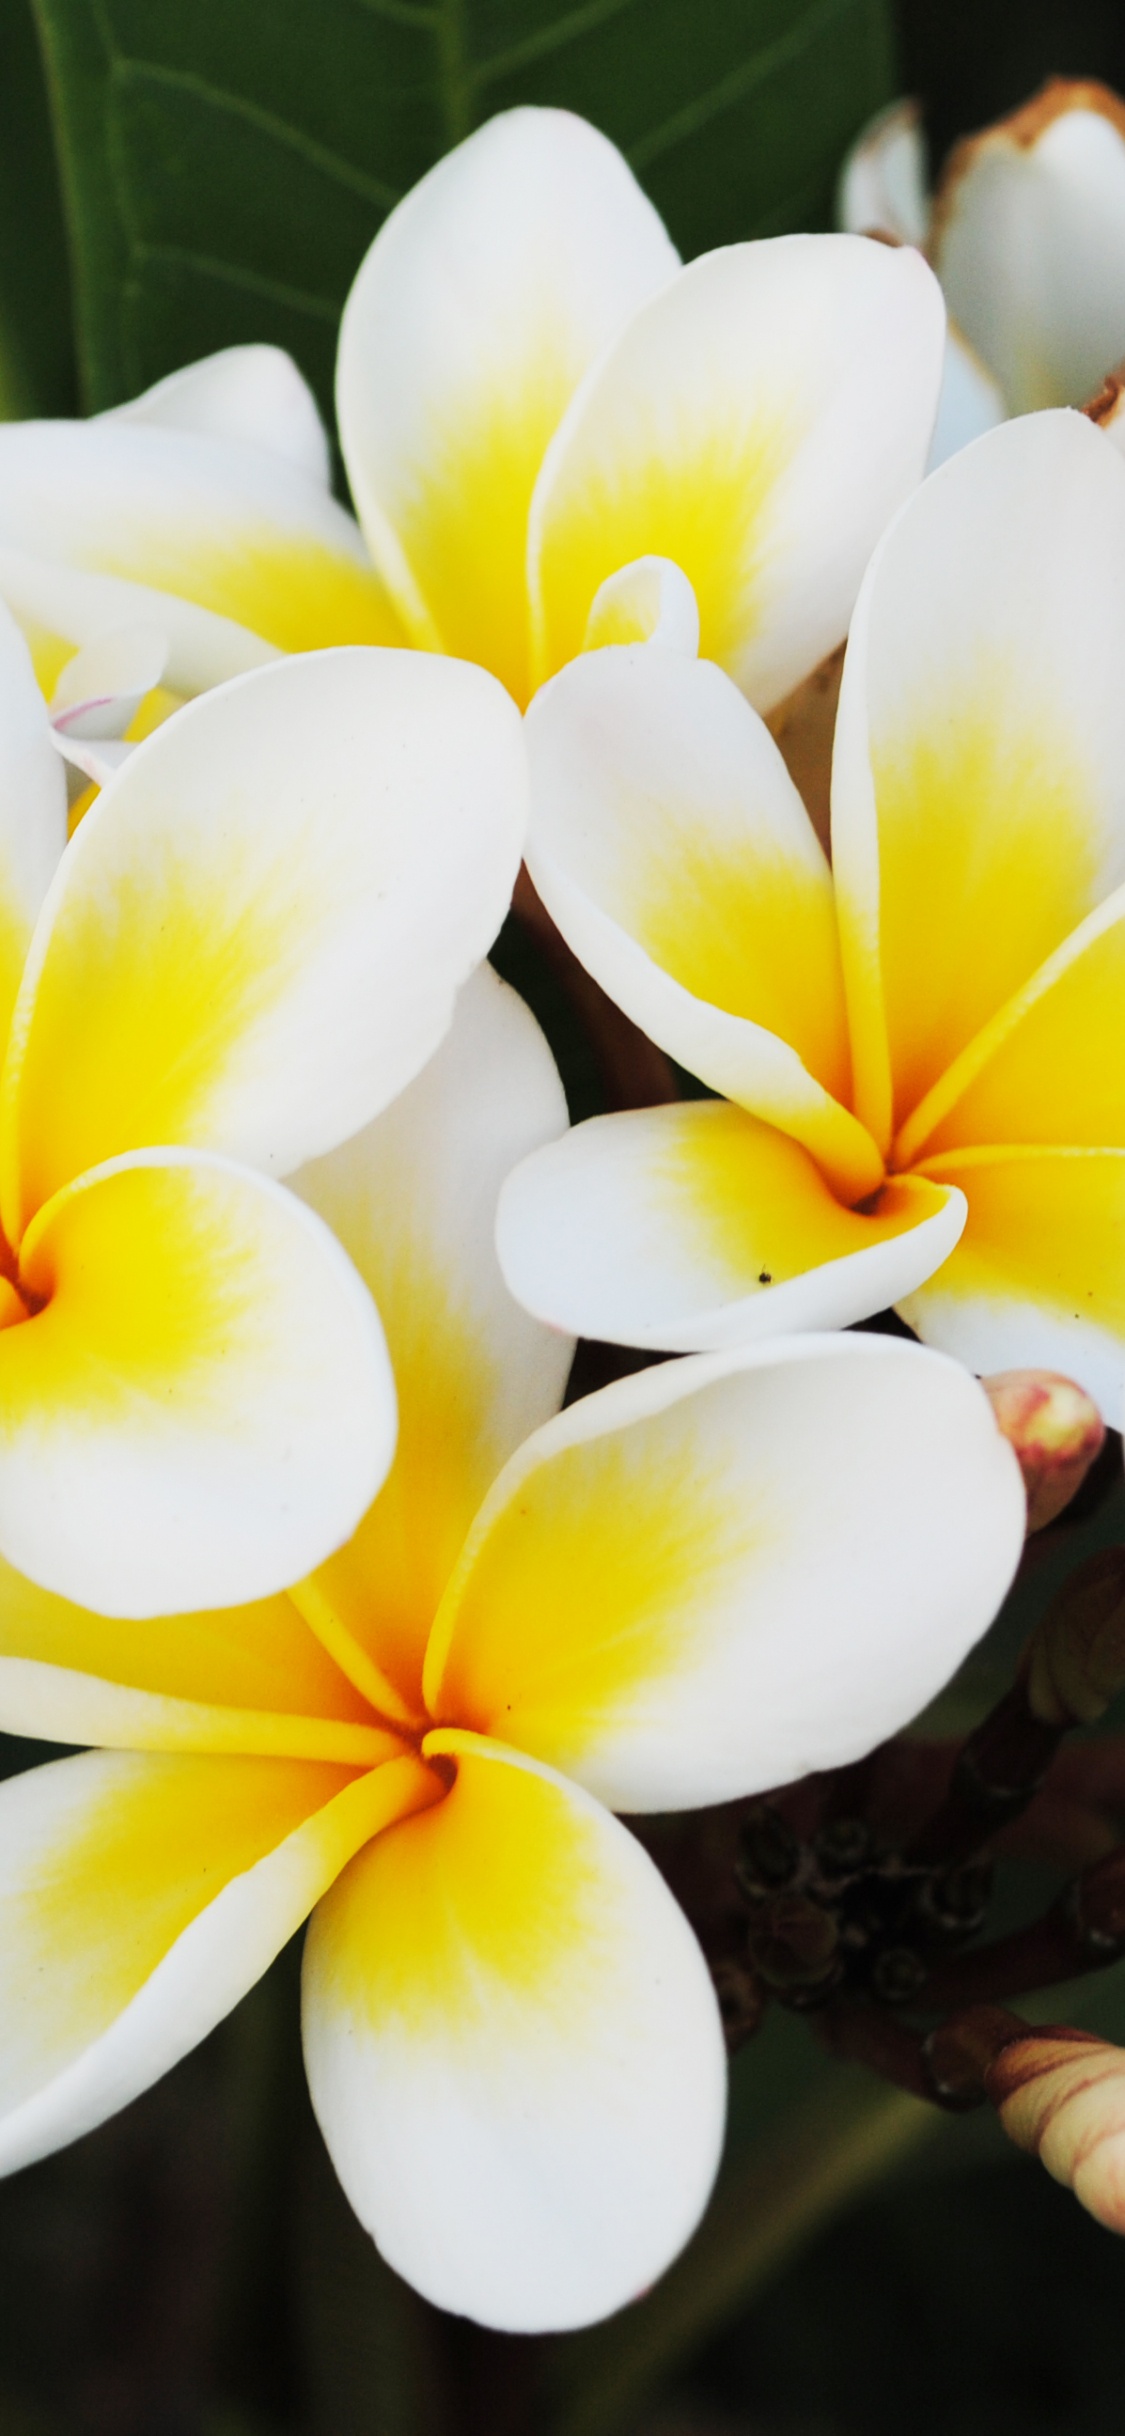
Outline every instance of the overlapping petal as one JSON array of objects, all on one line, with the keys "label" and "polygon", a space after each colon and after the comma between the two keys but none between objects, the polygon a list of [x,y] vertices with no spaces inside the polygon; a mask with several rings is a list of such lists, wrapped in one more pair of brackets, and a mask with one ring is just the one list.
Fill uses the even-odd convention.
[{"label": "overlapping petal", "polygon": [[644,2290],[687,2238],[704,2206],[721,2148],[725,2075],[717,2009],[704,1963],[684,1918],[640,1845],[589,1796],[530,1759],[464,1732],[430,1735],[426,1751],[456,1766],[456,1780],[442,1804],[379,1837],[347,1870],[316,1911],[305,1948],[304,2040],[314,2106],[344,2189],[388,2261],[436,2304],[516,2332],[569,2327],[607,2314]]},{"label": "overlapping petal", "polygon": [[523,108],[493,118],[435,166],[389,217],[365,259],[344,312],[338,364],[337,413],[351,485],[372,551],[414,641],[482,660],[524,701],[529,687],[525,549],[529,503],[545,449],[581,377],[631,313],[674,275],[679,257],[618,150],[586,122],[564,111]]},{"label": "overlapping petal", "polygon": [[331,484],[331,460],[328,438],[312,393],[292,358],[283,349],[267,344],[233,345],[169,374],[136,397],[110,409],[94,419],[99,423],[157,425],[228,441],[247,442],[268,450],[327,491]]},{"label": "overlapping petal", "polygon": [[585,653],[539,694],[526,719],[534,802],[527,861],[540,894],[575,953],[635,1022],[702,1079],[805,1143],[856,1199],[878,1184],[882,1166],[872,1144],[846,1107],[850,1062],[828,865],[776,746],[764,725],[718,669],[650,644]]},{"label": "overlapping petal", "polygon": [[1062,413],[1026,418],[986,436],[934,475],[886,537],[869,570],[852,627],[841,698],[833,776],[833,862],[849,999],[858,1109],[883,1145],[974,1035],[1125,875],[1125,699],[1119,679],[1125,632],[1125,466],[1084,418]]},{"label": "overlapping petal", "polygon": [[168,684],[186,694],[219,681],[273,653],[349,643],[396,644],[402,629],[353,521],[316,479],[269,448],[148,419],[7,423],[0,430],[0,592],[18,617],[38,631],[46,691],[51,691],[58,666],[46,673],[52,638],[63,638],[63,654],[106,630],[144,616],[169,634]]},{"label": "overlapping petal", "polygon": [[363,1774],[309,1761],[98,1752],[40,1767],[0,1786],[0,1975],[5,1993],[0,2038],[0,2171],[11,2171],[90,2129],[151,2084],[210,2030],[254,1983],[354,1851],[387,1821],[432,1796],[436,1779],[412,1757]]},{"label": "overlapping petal", "polygon": [[25,972],[16,1046],[5,1078],[3,1216],[13,1242],[33,1209],[82,1169],[147,1141],[204,1144],[282,1173],[355,1130],[411,1078],[442,1037],[458,987],[500,927],[520,855],[526,784],[522,738],[513,704],[485,672],[428,656],[341,650],[292,660],[192,704],[139,748],[87,816],[60,871]]},{"label": "overlapping petal", "polygon": [[523,1002],[485,966],[464,987],[447,1040],[409,1089],[367,1129],[292,1178],[292,1187],[328,1221],[373,1293],[387,1333],[398,1393],[400,1438],[391,1474],[349,1543],[319,1569],[319,1582],[334,1611],[416,1708],[420,1702],[422,1658],[436,1608],[470,1522],[498,1470],[530,1430],[558,1409],[572,1352],[572,1339],[531,1319],[505,1289],[494,1250],[496,1203],[502,1181],[521,1157],[565,1132],[567,1106],[548,1046]]},{"label": "overlapping petal", "polygon": [[934,257],[952,312],[999,379],[1014,413],[1085,401],[1125,352],[1125,106],[1103,86],[1056,79],[1021,110],[958,147],[943,178],[935,212]]},{"label": "overlapping petal", "polygon": [[937,402],[944,328],[940,291],[920,256],[851,237],[794,236],[721,250],[695,261],[637,314],[583,382],[552,441],[536,488],[529,529],[534,678],[539,681],[579,651],[594,594],[615,569],[650,552],[676,561],[691,581],[699,604],[703,653],[724,667],[763,711],[782,699],[843,637],[867,557],[884,524],[922,475]]},{"label": "overlapping petal", "polygon": [[394,1444],[394,1393],[378,1318],[366,1288],[323,1224],[281,1188],[222,1159],[183,1151],[137,1152],[88,1173],[43,1208],[21,1247],[20,1293],[7,1284],[0,1322],[0,1546],[8,1560],[50,1589],[112,1614],[142,1616],[260,1597],[299,1577],[354,1527],[389,1466]]},{"label": "overlapping petal", "polygon": [[62,765],[51,742],[49,725],[27,648],[11,617],[0,607],[0,1057],[3,1049],[32,930],[67,838],[67,791]]},{"label": "overlapping petal", "polygon": [[965,1220],[962,1193],[915,1176],[888,1180],[871,1209],[852,1211],[835,1198],[811,1156],[797,1143],[725,1102],[713,1100],[628,1112],[590,1120],[522,1163],[502,1192],[497,1239],[504,1273],[521,1303],[555,1324],[598,1339],[675,1351],[712,1351],[793,1330],[842,1326],[892,1305],[931,1275],[953,1248]]},{"label": "overlapping petal", "polygon": [[1018,1366],[1050,1367],[1085,1387],[1111,1427],[1120,1427],[1125,1359],[1125,1148],[1002,1145],[954,1150],[922,1162],[935,1179],[960,1186],[969,1205],[967,1222],[959,1246],[937,1276],[902,1303],[903,1316],[927,1339],[983,1373]]},{"label": "overlapping petal", "polygon": [[536,1434],[506,1467],[477,1518],[435,1626],[424,1677],[430,1713],[506,1741],[567,1772],[617,1809],[661,1809],[731,1798],[854,1758],[907,1721],[943,1683],[997,1610],[1023,1542],[1025,1507],[1019,1471],[978,1385],[957,1366],[887,1338],[808,1337],[652,1369],[582,1401]]},{"label": "overlapping petal", "polygon": [[[136,1690],[179,1704],[219,1704],[225,1708],[320,1717],[354,1725],[369,1718],[368,1706],[331,1661],[283,1593],[234,1608],[162,1616],[156,1631],[150,1621],[98,1615],[40,1587],[0,1559],[0,1672],[17,1663],[55,1674],[96,1675],[103,1684]],[[2,1729],[14,1731],[5,1703],[6,1691],[0,1698]]]}]

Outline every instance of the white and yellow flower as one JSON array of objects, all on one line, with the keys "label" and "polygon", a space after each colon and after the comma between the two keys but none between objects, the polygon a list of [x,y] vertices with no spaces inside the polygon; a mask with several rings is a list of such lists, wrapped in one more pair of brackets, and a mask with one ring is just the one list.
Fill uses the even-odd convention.
[{"label": "white and yellow flower", "polygon": [[919,1709],[990,1619],[1018,1559],[1025,1510],[1017,1466],[978,1387],[955,1363],[883,1337],[811,1339],[648,1369],[555,1417],[571,1349],[509,1301],[491,1248],[498,1188],[512,1161],[566,1123],[557,1075],[527,1010],[487,972],[466,989],[449,1040],[396,1104],[351,1143],[300,1171],[295,1188],[337,1229],[385,1315],[403,1420],[395,1466],[350,1545],[285,1598],[143,1628],[94,1616],[0,1573],[0,1726],[97,1746],[0,1787],[0,2166],[10,2171],[104,2119],[207,2033],[312,1911],[304,1968],[304,2037],[314,2103],[345,2190],[392,2265],[440,2305],[516,2330],[574,2325],[611,2311],[653,2280],[688,2235],[708,2195],[722,2137],[724,2070],[717,2006],[693,1935],[642,1846],[612,1814],[708,1803],[853,1758]]},{"label": "white and yellow flower", "polygon": [[534,802],[527,858],[538,890],[575,953],[634,1021],[721,1098],[594,1119],[514,1175],[501,1208],[501,1250],[510,1284],[533,1310],[589,1335],[670,1349],[719,1347],[790,1327],[842,1325],[893,1303],[922,1335],[984,1372],[1032,1364],[1078,1379],[1117,1425],[1125,1366],[1125,466],[1085,418],[1058,411],[1005,424],[939,469],[903,511],[871,561],[849,638],[834,748],[831,873],[770,736],[718,669],[654,642],[587,653],[546,688],[528,715]]},{"label": "white and yellow flower", "polygon": [[168,636],[165,687],[185,694],[279,650],[352,640],[409,642],[475,660],[499,675],[522,706],[541,679],[580,649],[598,588],[623,565],[651,554],[677,560],[695,586],[707,649],[764,709],[790,691],[843,637],[865,562],[885,522],[921,476],[936,403],[944,323],[939,290],[921,261],[851,237],[799,236],[724,248],[682,269],[662,224],[612,143],[569,112],[520,108],[490,121],[436,166],[391,214],[364,260],[343,316],[337,384],[341,443],[363,534],[326,492],[324,439],[292,365],[268,348],[237,349],[191,368],[129,406],[86,423],[30,423],[0,428],[0,590],[32,634],[48,694],[68,653],[120,625],[153,624]]},{"label": "white and yellow flower", "polygon": [[41,1583],[96,1608],[138,1615],[271,1593],[347,1537],[385,1474],[394,1448],[394,1391],[371,1298],[327,1229],[276,1179],[354,1131],[410,1079],[442,1038],[457,989],[499,928],[519,858],[526,811],[526,761],[517,714],[500,687],[482,672],[413,655],[343,649],[260,670],[189,706],[134,753],[65,849],[66,785],[24,642],[4,612],[0,633],[0,1128],[0,1552]]},{"label": "white and yellow flower", "polygon": [[[840,220],[848,230],[880,228],[908,243],[927,247],[956,324],[997,385],[997,410],[1017,413],[1090,400],[1125,355],[1125,104],[1104,85],[1055,77],[1030,102],[954,148],[932,203],[926,191],[924,151],[915,105],[898,102],[872,122],[849,156],[840,185]],[[1118,435],[1125,446],[1125,417]]]}]

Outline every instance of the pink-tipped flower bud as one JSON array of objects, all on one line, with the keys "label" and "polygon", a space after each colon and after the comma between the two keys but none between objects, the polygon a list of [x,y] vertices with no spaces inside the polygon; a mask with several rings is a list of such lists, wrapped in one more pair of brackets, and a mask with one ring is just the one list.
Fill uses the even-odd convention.
[{"label": "pink-tipped flower bud", "polygon": [[1056,2180],[1071,2188],[1082,2206],[1109,2230],[1125,2234],[1125,2051],[1089,2033],[1065,2026],[1031,2030],[1004,2045],[984,2074],[985,2087],[1006,2133],[1017,2146],[1037,2156]]},{"label": "pink-tipped flower bud", "polygon": [[1093,1400],[1074,1382],[1051,1371],[1026,1369],[1003,1372],[982,1380],[1001,1431],[1014,1449],[1022,1471],[1028,1503],[1028,1533],[1038,1531],[1058,1515],[1075,1494],[1104,1444],[1105,1429]]}]

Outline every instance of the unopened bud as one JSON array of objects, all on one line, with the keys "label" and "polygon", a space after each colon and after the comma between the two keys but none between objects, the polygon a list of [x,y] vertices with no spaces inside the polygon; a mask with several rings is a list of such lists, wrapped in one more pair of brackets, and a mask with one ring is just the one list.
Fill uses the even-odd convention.
[{"label": "unopened bud", "polygon": [[749,1949],[755,1969],[766,1983],[782,1994],[803,1999],[828,1988],[838,1974],[839,1932],[834,1918],[807,1895],[789,1891],[775,1896],[763,1903],[749,1925]]},{"label": "unopened bud", "polygon": [[1125,2051],[1087,2032],[1063,2025],[1033,2030],[1005,2045],[985,2073],[985,2088],[1011,2141],[1038,2158],[1055,2179],[1072,2189],[1080,2204],[1108,2229],[1125,2234]]},{"label": "unopened bud", "polygon": [[1014,1449],[1023,1475],[1028,1505],[1027,1532],[1034,1533],[1054,1519],[1073,1498],[1105,1442],[1105,1427],[1093,1402],[1078,1384],[1052,1371],[1027,1369],[1004,1372],[982,1380],[1000,1429]]},{"label": "unopened bud", "polygon": [[1026,1695],[1031,1711],[1041,1722],[1059,1727],[1097,1722],[1125,1682],[1125,1548],[1110,1548],[1092,1556],[1072,1574],[1052,1603],[1033,1638],[1027,1658]]}]

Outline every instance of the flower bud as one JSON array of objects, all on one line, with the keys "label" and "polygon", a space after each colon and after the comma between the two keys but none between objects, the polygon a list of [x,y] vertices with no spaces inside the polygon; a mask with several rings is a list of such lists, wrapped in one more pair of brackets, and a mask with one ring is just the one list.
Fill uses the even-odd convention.
[{"label": "flower bud", "polygon": [[1035,1532],[1054,1519],[1075,1495],[1105,1441],[1105,1429],[1094,1403],[1076,1383],[1051,1371],[1026,1369],[1003,1372],[982,1380],[1000,1429],[1013,1448],[1021,1467],[1028,1501],[1028,1533]]},{"label": "flower bud", "polygon": [[1031,2031],[1005,2045],[985,2072],[985,2087],[1006,2133],[1017,2146],[1037,2156],[1054,2178],[1072,2189],[1079,2202],[1101,2223],[1117,2233],[1125,2233],[1125,2051],[1087,2032],[1063,2025]]},{"label": "flower bud", "polygon": [[1028,1704],[1036,1719],[1056,1727],[1097,1722],[1125,1682],[1125,1548],[1111,1548],[1093,1555],[1069,1578],[1049,1608],[1031,1642],[1026,1665],[1025,1685]]}]

